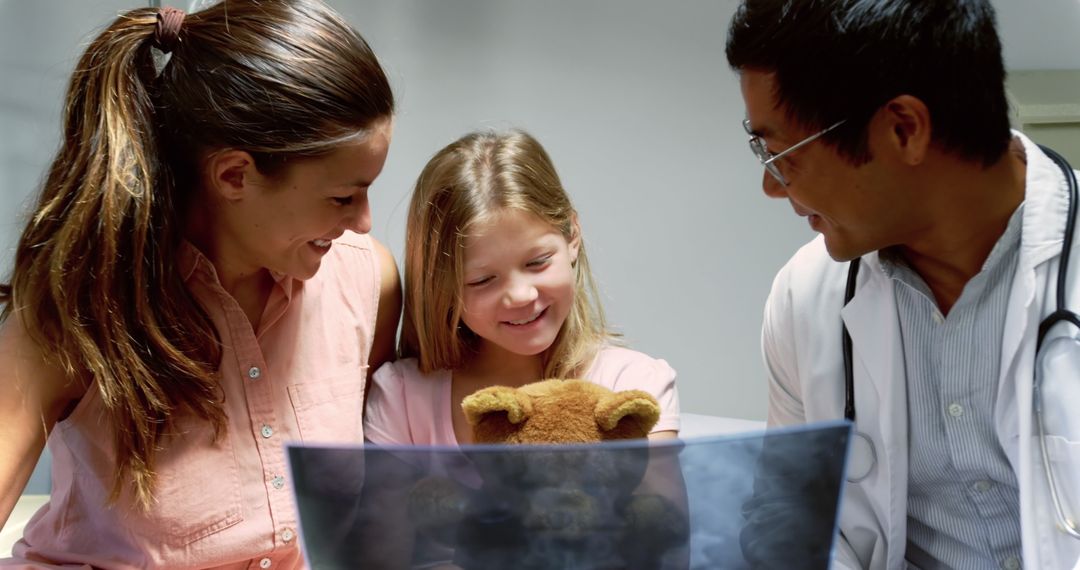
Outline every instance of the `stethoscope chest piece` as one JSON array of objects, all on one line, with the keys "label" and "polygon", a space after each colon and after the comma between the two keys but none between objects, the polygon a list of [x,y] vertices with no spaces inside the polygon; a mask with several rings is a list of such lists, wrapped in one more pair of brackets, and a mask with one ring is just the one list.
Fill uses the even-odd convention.
[{"label": "stethoscope chest piece", "polygon": [[876,450],[869,436],[860,431],[853,431],[853,436],[851,440],[847,464],[847,482],[852,483],[859,483],[868,478],[877,462]]}]

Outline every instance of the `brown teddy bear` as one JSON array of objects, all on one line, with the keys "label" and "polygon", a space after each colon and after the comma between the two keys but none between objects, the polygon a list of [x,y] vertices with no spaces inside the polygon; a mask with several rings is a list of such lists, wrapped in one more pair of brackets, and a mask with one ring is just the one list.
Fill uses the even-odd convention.
[{"label": "brown teddy bear", "polygon": [[462,408],[472,428],[476,444],[550,444],[523,452],[493,452],[477,446],[465,452],[483,482],[470,487],[440,476],[420,480],[410,493],[408,511],[419,533],[454,549],[454,564],[461,568],[657,568],[668,551],[686,542],[688,531],[686,516],[667,498],[637,491],[649,463],[649,448],[639,445],[590,446],[576,445],[569,449],[554,444],[583,444],[644,438],[660,418],[660,406],[650,394],[635,390],[616,392],[583,380],[546,380],[517,388],[489,387],[463,399]]},{"label": "brown teddy bear", "polygon": [[464,414],[473,429],[474,443],[538,444],[547,443],[584,443],[613,440],[645,438],[659,419],[661,409],[654,397],[640,390],[612,391],[587,380],[543,380],[517,388],[496,386],[483,389],[465,398],[462,403]]}]

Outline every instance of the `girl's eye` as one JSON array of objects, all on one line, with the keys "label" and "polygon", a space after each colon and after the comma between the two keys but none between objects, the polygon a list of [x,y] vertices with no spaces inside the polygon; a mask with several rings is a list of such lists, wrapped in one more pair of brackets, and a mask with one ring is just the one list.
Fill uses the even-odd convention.
[{"label": "girl's eye", "polygon": [[549,254],[540,258],[531,261],[526,265],[533,268],[542,267],[546,265],[551,261],[552,255]]},{"label": "girl's eye", "polygon": [[339,197],[332,197],[331,199],[338,205],[343,206],[350,205],[353,201],[353,196],[349,196]]},{"label": "girl's eye", "polygon": [[466,283],[466,286],[473,288],[483,286],[491,281],[492,277],[484,277],[484,278],[471,281]]}]

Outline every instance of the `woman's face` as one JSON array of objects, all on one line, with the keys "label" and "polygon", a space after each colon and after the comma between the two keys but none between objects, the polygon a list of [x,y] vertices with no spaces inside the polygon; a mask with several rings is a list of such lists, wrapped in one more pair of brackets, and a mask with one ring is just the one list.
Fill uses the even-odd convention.
[{"label": "woman's face", "polygon": [[243,199],[226,201],[225,232],[218,251],[231,253],[222,268],[255,271],[263,268],[299,279],[308,279],[316,273],[323,257],[333,246],[333,241],[347,231],[365,233],[371,230],[371,218],[367,193],[369,188],[380,173],[385,162],[392,134],[391,121],[387,119],[374,124],[368,136],[361,141],[344,145],[331,153],[322,157],[296,161],[271,178],[255,172],[246,176]]}]

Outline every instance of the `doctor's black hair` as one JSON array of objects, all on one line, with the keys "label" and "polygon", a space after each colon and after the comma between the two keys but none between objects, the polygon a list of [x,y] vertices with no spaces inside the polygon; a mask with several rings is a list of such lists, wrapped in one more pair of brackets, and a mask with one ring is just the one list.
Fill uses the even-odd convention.
[{"label": "doctor's black hair", "polygon": [[968,160],[992,164],[1007,150],[1011,138],[1004,84],[1005,74],[1001,46],[995,27],[995,14],[989,0],[742,0],[731,22],[725,52],[732,69],[775,72],[777,101],[793,121],[809,129],[820,129],[841,120],[845,122],[822,138],[857,165],[869,161],[866,126],[876,111],[892,98],[906,93],[925,102],[931,115],[933,140],[949,152]]}]

